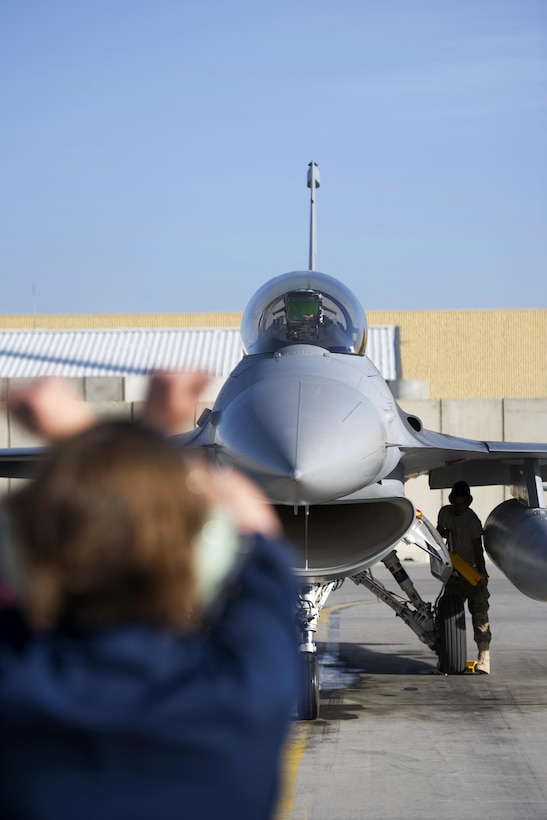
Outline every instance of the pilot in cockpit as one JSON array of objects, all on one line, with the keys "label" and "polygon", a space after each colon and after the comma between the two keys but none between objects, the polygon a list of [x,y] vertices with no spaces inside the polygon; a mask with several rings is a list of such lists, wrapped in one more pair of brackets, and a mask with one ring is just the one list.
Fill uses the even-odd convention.
[{"label": "pilot in cockpit", "polygon": [[325,324],[330,322],[324,315],[322,295],[318,292],[313,290],[295,290],[287,293],[284,298],[284,309],[286,322],[287,340],[306,342],[318,340],[320,331]]}]

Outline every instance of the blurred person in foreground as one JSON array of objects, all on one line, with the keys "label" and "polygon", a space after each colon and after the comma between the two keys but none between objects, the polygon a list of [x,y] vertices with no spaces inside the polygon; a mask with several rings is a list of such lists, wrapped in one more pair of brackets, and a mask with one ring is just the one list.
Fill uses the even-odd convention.
[{"label": "blurred person in foreground", "polygon": [[100,421],[59,381],[46,380],[12,392],[7,404],[23,423],[53,442],[34,479],[4,501],[5,518],[11,529],[3,549],[4,591],[0,612],[0,816],[5,820],[181,820],[185,818],[249,820],[272,818],[277,796],[279,757],[297,691],[297,640],[293,617],[294,581],[290,570],[291,556],[272,508],[258,489],[239,473],[214,469],[195,453],[177,451],[165,434],[189,418],[205,377],[188,374],[158,374],[151,379],[140,421]]}]

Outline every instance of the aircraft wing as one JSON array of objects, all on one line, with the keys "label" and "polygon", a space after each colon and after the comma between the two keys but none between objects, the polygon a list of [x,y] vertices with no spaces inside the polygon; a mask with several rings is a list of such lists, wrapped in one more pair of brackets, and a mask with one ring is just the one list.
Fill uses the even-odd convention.
[{"label": "aircraft wing", "polygon": [[[474,487],[495,484],[510,484],[510,469],[526,461],[537,461],[543,481],[547,482],[547,444],[489,441],[479,441],[456,437],[424,429],[415,435],[416,443],[412,445],[406,444],[400,447],[405,478],[409,479],[426,473],[430,473],[430,485],[432,489],[450,488],[457,480],[464,480]],[[0,448],[0,477],[27,478],[32,476],[37,463],[47,451],[47,447],[31,447],[27,448]],[[198,427],[189,433],[177,436],[173,439],[181,446],[206,446],[202,429]]]},{"label": "aircraft wing", "polygon": [[411,478],[429,472],[429,482],[432,489],[450,488],[456,481],[463,480],[472,486],[501,485],[515,484],[515,469],[520,470],[526,464],[535,464],[543,481],[547,481],[547,444],[522,442],[478,441],[456,437],[424,429],[414,434],[415,445],[404,444],[401,448],[405,478]]},{"label": "aircraft wing", "polygon": [[6,448],[0,449],[0,477],[15,478],[32,478],[38,463],[47,451],[48,447],[30,447],[28,448]]}]

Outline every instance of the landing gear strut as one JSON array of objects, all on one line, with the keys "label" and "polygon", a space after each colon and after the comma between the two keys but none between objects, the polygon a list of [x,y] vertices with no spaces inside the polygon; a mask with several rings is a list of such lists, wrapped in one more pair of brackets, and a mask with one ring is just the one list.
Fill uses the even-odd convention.
[{"label": "landing gear strut", "polygon": [[411,580],[399,561],[397,553],[393,550],[383,561],[409,600],[405,600],[386,589],[383,584],[373,577],[370,571],[363,571],[351,577],[356,584],[362,584],[395,611],[396,615],[402,619],[415,633],[421,641],[436,652],[437,646],[437,637],[433,606],[422,599]]},{"label": "landing gear strut", "polygon": [[315,633],[320,612],[331,592],[340,585],[342,581],[335,581],[324,584],[307,584],[301,586],[297,597],[295,618],[301,638],[300,649],[301,673],[300,689],[297,704],[298,717],[302,720],[312,720],[317,719],[319,712],[320,681],[315,639]]}]

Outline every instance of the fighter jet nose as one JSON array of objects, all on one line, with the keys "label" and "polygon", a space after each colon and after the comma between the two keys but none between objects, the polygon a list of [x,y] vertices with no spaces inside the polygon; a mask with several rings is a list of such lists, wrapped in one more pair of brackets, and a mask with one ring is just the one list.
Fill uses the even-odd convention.
[{"label": "fighter jet nose", "polygon": [[250,386],[226,407],[217,430],[219,442],[227,456],[252,475],[277,504],[314,504],[344,496],[376,480],[385,462],[385,432],[377,409],[361,392],[342,382],[314,375],[260,381]]}]

